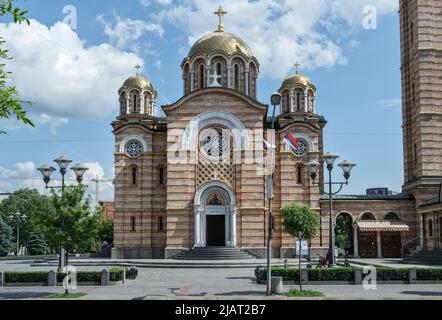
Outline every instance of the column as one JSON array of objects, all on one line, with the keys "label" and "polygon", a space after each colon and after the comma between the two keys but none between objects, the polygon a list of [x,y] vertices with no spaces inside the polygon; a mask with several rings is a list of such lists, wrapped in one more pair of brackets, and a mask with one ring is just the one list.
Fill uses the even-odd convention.
[{"label": "column", "polygon": [[194,221],[194,240],[195,244],[194,245],[195,247],[199,247],[201,241],[200,236],[201,220],[200,222],[201,216],[200,210],[199,208],[195,208]]},{"label": "column", "polygon": [[294,92],[292,91],[291,90],[290,95],[289,110],[287,111],[291,112],[294,112]]},{"label": "column", "polygon": [[425,215],[421,214],[420,225],[420,242],[419,246],[421,247],[422,250],[424,247],[424,216]]},{"label": "column", "polygon": [[129,114],[130,112],[130,96],[128,95],[126,95],[126,114]]},{"label": "column", "polygon": [[315,103],[316,97],[317,96],[313,95],[312,100],[312,112],[315,113],[316,113],[315,110],[316,106]]},{"label": "column", "polygon": [[193,71],[190,71],[190,91],[193,92],[194,90],[194,85],[195,71],[191,70]]},{"label": "column", "polygon": [[236,247],[236,209],[234,206],[230,208],[231,224],[231,245],[232,247]]},{"label": "column", "polygon": [[307,89],[304,93],[304,111],[307,112],[308,110],[308,91]]},{"label": "column", "polygon": [[258,100],[257,95],[257,82],[258,74],[255,74],[254,79],[254,97],[257,101]]},{"label": "column", "polygon": [[206,87],[210,87],[211,81],[211,67],[210,65],[206,65],[207,80],[207,84]]},{"label": "column", "polygon": [[353,258],[359,258],[358,238],[358,228],[357,224],[354,224],[353,227],[353,248],[354,246],[353,254]]},{"label": "column", "polygon": [[231,88],[231,64],[227,64],[227,88]]},{"label": "column", "polygon": [[250,70],[249,69],[245,69],[244,75],[245,79],[245,83],[244,94],[248,96],[249,94],[249,74]]},{"label": "column", "polygon": [[377,231],[377,258],[382,258],[382,248],[381,235],[381,231]]}]

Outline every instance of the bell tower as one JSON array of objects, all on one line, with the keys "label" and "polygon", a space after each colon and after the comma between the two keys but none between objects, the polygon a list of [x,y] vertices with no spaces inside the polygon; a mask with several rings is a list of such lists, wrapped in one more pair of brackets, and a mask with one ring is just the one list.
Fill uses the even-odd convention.
[{"label": "bell tower", "polygon": [[404,153],[404,181],[403,192],[413,194],[416,198],[418,204],[428,196],[434,194],[434,187],[439,185],[442,178],[442,80],[442,37],[440,36],[442,28],[442,2],[438,0],[400,0],[400,9],[401,53],[403,135]]}]

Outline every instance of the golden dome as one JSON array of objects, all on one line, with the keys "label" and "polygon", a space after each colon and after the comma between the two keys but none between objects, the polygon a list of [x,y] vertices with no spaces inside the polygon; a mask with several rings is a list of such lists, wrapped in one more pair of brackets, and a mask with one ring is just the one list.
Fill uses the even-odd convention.
[{"label": "golden dome", "polygon": [[139,76],[135,76],[129,78],[124,82],[123,87],[137,87],[143,89],[150,89],[155,90],[151,82],[147,79],[143,78]]},{"label": "golden dome", "polygon": [[220,51],[224,52],[229,55],[232,55],[236,53],[241,53],[249,58],[253,57],[253,53],[249,47],[242,39],[235,35],[230,33],[219,31],[215,31],[204,36],[197,41],[192,47],[188,55],[189,59],[198,54],[209,54],[216,51]]},{"label": "golden dome", "polygon": [[312,83],[308,77],[304,75],[297,73],[285,79],[281,87],[281,88],[292,87],[296,86],[297,85],[308,86],[312,86],[314,87]]}]

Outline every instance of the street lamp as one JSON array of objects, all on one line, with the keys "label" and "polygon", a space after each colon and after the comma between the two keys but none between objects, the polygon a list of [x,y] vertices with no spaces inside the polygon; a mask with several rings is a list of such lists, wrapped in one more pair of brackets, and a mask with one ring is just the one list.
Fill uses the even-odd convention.
[{"label": "street lamp", "polygon": [[18,212],[15,213],[10,215],[9,218],[14,221],[15,219],[16,227],[16,256],[20,255],[19,254],[20,243],[19,240],[20,223],[26,219],[28,217],[24,214],[22,214]]},{"label": "street lamp", "polygon": [[[348,185],[348,181],[350,177],[352,169],[357,165],[346,160],[338,165],[342,169],[344,174],[345,182],[332,182],[332,173],[334,162],[340,157],[336,154],[331,153],[327,153],[323,155],[323,159],[326,163],[326,167],[329,173],[329,181],[322,184],[321,182],[315,183],[315,181],[320,163],[315,160],[307,163],[307,167],[311,178],[313,182],[313,185],[321,185],[325,186],[328,185],[328,190],[329,190],[327,194],[329,199],[329,248],[328,252],[329,256],[329,267],[336,267],[335,254],[334,234],[333,211],[333,196],[339,193],[342,189],[344,185]],[[333,193],[332,186],[335,185],[339,185],[339,190]]]},{"label": "street lamp", "polygon": [[[68,167],[73,161],[64,156],[61,156],[53,161],[58,165],[60,173],[62,177],[62,182],[61,186],[49,186],[49,182],[51,181],[51,176],[56,170],[55,168],[46,164],[43,165],[37,169],[42,174],[46,189],[61,189],[63,195],[65,188],[65,177]],[[81,184],[83,180],[83,176],[88,169],[87,167],[83,165],[77,164],[71,168],[75,175],[78,183]],[[64,254],[64,250],[62,246],[60,246],[59,251],[59,268],[63,267],[65,259]]]},{"label": "street lamp", "polygon": [[[270,148],[270,160],[269,167],[270,169],[268,177],[267,197],[269,202],[268,225],[267,253],[267,290],[266,292],[267,296],[271,296],[271,266],[272,248],[273,226],[272,208],[273,190],[273,166],[274,152],[277,147],[272,144]],[[275,115],[276,107],[280,105],[282,98],[280,93],[277,92],[271,95],[271,103],[273,106],[273,110],[271,126],[272,134],[274,133],[275,125]]]}]

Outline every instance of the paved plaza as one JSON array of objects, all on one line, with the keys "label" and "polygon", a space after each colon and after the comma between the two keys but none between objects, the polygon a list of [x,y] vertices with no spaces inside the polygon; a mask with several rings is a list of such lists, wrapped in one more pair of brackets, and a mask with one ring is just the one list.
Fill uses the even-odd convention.
[{"label": "paved plaza", "polygon": [[[175,299],[266,299],[265,292],[266,286],[254,283],[254,268],[140,268],[137,280],[128,280],[124,285],[104,287],[81,287],[73,291],[87,293],[82,299],[107,300],[140,300]],[[425,285],[379,285],[376,290],[365,290],[362,286],[352,285],[309,285],[304,288],[323,292],[326,299],[435,299],[442,299],[442,284]],[[41,299],[51,293],[59,293],[64,290],[60,287],[53,288],[45,287],[2,287],[0,291],[0,300],[7,299]],[[0,261],[0,270],[8,271],[43,270],[49,270],[54,268],[49,266],[30,267],[30,261]],[[81,266],[78,270],[97,270],[108,269],[108,266]],[[273,299],[287,299],[281,296],[274,296]],[[290,290],[292,286],[284,286],[285,291]]]}]

